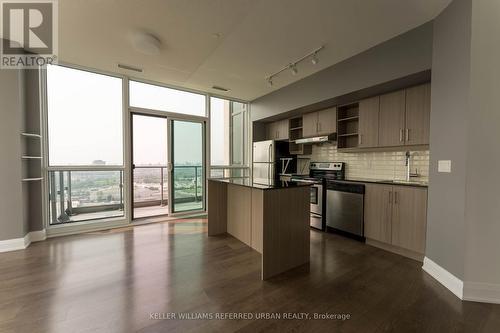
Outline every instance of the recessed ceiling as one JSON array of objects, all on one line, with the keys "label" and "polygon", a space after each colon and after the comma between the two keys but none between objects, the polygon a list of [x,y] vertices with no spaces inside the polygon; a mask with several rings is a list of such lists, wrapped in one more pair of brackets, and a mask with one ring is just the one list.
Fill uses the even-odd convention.
[{"label": "recessed ceiling", "polygon": [[[121,73],[153,81],[210,92],[246,100],[252,100],[321,70],[433,19],[451,0],[260,0],[150,0],[146,1],[128,0],[61,0],[59,4],[59,59],[63,62],[76,64],[101,70]],[[321,45],[325,45],[325,49],[320,52],[318,65],[307,61],[299,65],[297,75],[285,72],[275,79],[273,87],[267,86],[266,77]],[[136,33],[152,34],[162,42],[159,54],[144,54],[137,50],[131,41]],[[130,72],[117,67],[118,63],[143,68],[143,73]],[[227,93],[214,89],[213,85],[230,89]]]}]

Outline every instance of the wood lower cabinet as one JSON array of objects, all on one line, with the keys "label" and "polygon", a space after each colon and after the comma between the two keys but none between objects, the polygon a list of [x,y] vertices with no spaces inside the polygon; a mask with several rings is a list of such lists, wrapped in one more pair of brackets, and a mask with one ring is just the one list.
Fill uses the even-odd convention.
[{"label": "wood lower cabinet", "polygon": [[359,140],[358,147],[365,148],[378,147],[379,141],[379,114],[380,98],[381,97],[377,96],[372,98],[366,99],[359,102],[359,121],[358,130]]},{"label": "wood lower cabinet", "polygon": [[386,243],[391,243],[392,232],[391,228],[393,193],[393,186],[387,185],[366,184],[365,187],[365,237]]},{"label": "wood lower cabinet", "polygon": [[379,123],[379,147],[404,146],[405,110],[405,90],[398,91],[383,95],[380,96]]},{"label": "wood lower cabinet", "polygon": [[392,245],[407,249],[419,253],[423,254],[425,250],[426,228],[427,196],[427,189],[423,188],[410,187],[406,186],[394,186],[394,203],[392,211]]},{"label": "wood lower cabinet", "polygon": [[364,220],[365,224],[364,229],[368,244],[375,244],[368,242],[371,240],[377,241],[379,245],[386,245],[385,249],[414,258],[421,258],[425,251],[426,231],[427,195],[427,188],[421,187],[403,186],[375,184],[365,184],[365,215]]}]

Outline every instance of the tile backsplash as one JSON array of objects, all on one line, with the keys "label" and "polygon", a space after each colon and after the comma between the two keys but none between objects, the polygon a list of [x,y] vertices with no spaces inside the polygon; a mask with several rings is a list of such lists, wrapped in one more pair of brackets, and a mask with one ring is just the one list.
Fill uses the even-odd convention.
[{"label": "tile backsplash", "polygon": [[[300,156],[310,158],[310,160],[304,160],[304,164],[310,161],[323,162],[346,162],[346,178],[363,178],[381,180],[402,180],[406,179],[405,151],[389,152],[367,152],[345,153],[338,152],[336,143],[326,143],[313,145],[311,155]],[[429,150],[422,151],[411,151],[411,172],[420,174],[419,178],[411,178],[419,181],[428,182],[429,172]]]}]

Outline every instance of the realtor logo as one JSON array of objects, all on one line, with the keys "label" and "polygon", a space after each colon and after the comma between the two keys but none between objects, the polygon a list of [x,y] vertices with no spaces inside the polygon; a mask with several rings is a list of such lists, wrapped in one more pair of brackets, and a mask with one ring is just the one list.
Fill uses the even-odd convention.
[{"label": "realtor logo", "polygon": [[1,55],[0,68],[33,68],[48,64],[55,63],[57,51],[57,0],[36,0],[14,1],[1,1],[1,17],[2,19],[1,30],[2,41],[1,46]]}]

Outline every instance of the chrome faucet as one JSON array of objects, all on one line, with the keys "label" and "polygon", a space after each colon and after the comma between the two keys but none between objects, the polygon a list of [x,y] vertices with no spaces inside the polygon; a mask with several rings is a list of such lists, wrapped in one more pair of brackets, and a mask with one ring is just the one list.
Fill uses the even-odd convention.
[{"label": "chrome faucet", "polygon": [[415,177],[419,177],[418,171],[419,170],[415,169],[415,173],[411,173],[411,155],[410,151],[407,151],[405,156],[406,156],[405,160],[406,170],[406,181],[410,182],[410,178]]}]

